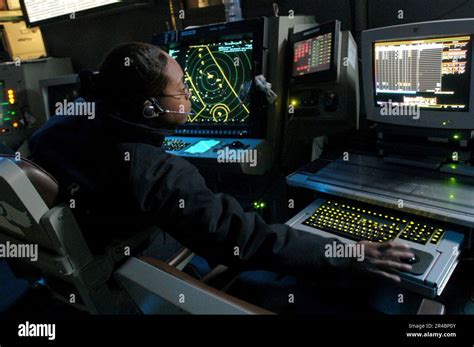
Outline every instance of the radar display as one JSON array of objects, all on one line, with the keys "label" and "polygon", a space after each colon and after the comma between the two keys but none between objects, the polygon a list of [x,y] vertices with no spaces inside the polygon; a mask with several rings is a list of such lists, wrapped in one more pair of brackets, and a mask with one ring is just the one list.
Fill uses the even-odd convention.
[{"label": "radar display", "polygon": [[192,103],[192,111],[196,114],[188,116],[188,123],[199,124],[211,124],[234,125],[245,124],[249,119],[250,92],[253,80],[252,55],[253,43],[251,39],[246,40],[230,40],[221,42],[193,45],[169,50],[169,54],[182,65],[185,75],[185,81],[191,93]]}]

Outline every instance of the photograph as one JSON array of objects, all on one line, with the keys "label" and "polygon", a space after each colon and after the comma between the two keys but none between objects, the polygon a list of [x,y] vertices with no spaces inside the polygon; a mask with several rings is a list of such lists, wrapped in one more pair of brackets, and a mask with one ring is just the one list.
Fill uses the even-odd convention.
[{"label": "photograph", "polygon": [[0,0],[0,346],[64,346],[94,344],[138,346],[168,342],[242,343],[249,338],[271,343],[342,345],[360,344],[474,346],[474,0]]}]

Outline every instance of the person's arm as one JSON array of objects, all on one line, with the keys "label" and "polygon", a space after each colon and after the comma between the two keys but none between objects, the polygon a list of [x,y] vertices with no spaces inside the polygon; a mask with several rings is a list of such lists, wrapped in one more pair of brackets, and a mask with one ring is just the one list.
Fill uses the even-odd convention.
[{"label": "person's arm", "polygon": [[152,156],[146,153],[143,147],[137,146],[132,172],[133,190],[141,210],[156,216],[156,222],[186,247],[212,261],[228,265],[237,265],[249,268],[258,268],[296,275],[313,274],[318,270],[333,268],[343,269],[350,265],[351,259],[325,257],[325,245],[340,241],[330,238],[325,238],[291,228],[282,224],[268,225],[258,214],[251,212],[246,213],[235,199],[225,194],[215,194],[208,189],[203,179],[196,168],[183,159],[164,153]]},{"label": "person's arm", "polygon": [[413,267],[402,262],[401,259],[414,257],[407,245],[391,242],[381,244],[364,241],[360,242],[364,253],[364,260],[360,262],[354,258],[326,257],[326,245],[341,244],[336,238],[326,238],[292,228],[283,224],[268,225],[257,213],[244,211],[238,202],[230,196],[223,194],[215,194],[210,191],[196,168],[183,159],[168,154],[162,151],[148,153],[145,148],[140,148],[136,154],[132,178],[134,189],[134,193],[142,211],[149,212],[158,225],[162,226],[182,244],[211,261],[228,265],[237,265],[248,269],[257,268],[295,275],[315,276],[316,272],[347,269],[360,270],[399,282],[401,277],[393,271],[409,271]]}]

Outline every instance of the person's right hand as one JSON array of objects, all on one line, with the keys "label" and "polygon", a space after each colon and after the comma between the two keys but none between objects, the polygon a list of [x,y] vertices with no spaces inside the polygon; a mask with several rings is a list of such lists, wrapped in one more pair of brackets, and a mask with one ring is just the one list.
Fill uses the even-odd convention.
[{"label": "person's right hand", "polygon": [[415,255],[410,251],[410,247],[404,244],[392,242],[379,243],[367,241],[360,241],[359,244],[364,245],[364,260],[356,265],[357,268],[397,282],[401,281],[400,276],[395,271],[408,271],[412,269],[411,265],[404,263],[401,259],[406,258],[410,258]]}]

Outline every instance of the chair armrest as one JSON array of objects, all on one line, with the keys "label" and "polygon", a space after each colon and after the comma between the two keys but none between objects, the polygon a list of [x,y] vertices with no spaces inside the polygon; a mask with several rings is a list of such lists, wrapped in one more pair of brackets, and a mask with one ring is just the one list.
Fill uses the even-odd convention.
[{"label": "chair armrest", "polygon": [[[208,286],[192,277],[161,261],[151,258],[130,258],[115,274],[117,280],[143,312],[152,314],[169,313],[212,314],[273,314],[268,311],[228,295]],[[147,294],[159,299],[155,310],[150,312],[148,308],[150,301],[143,299]]]},{"label": "chair armrest", "polygon": [[418,307],[417,315],[444,315],[445,313],[445,306],[442,304],[438,302],[428,299],[424,298],[421,303],[419,309]]}]

